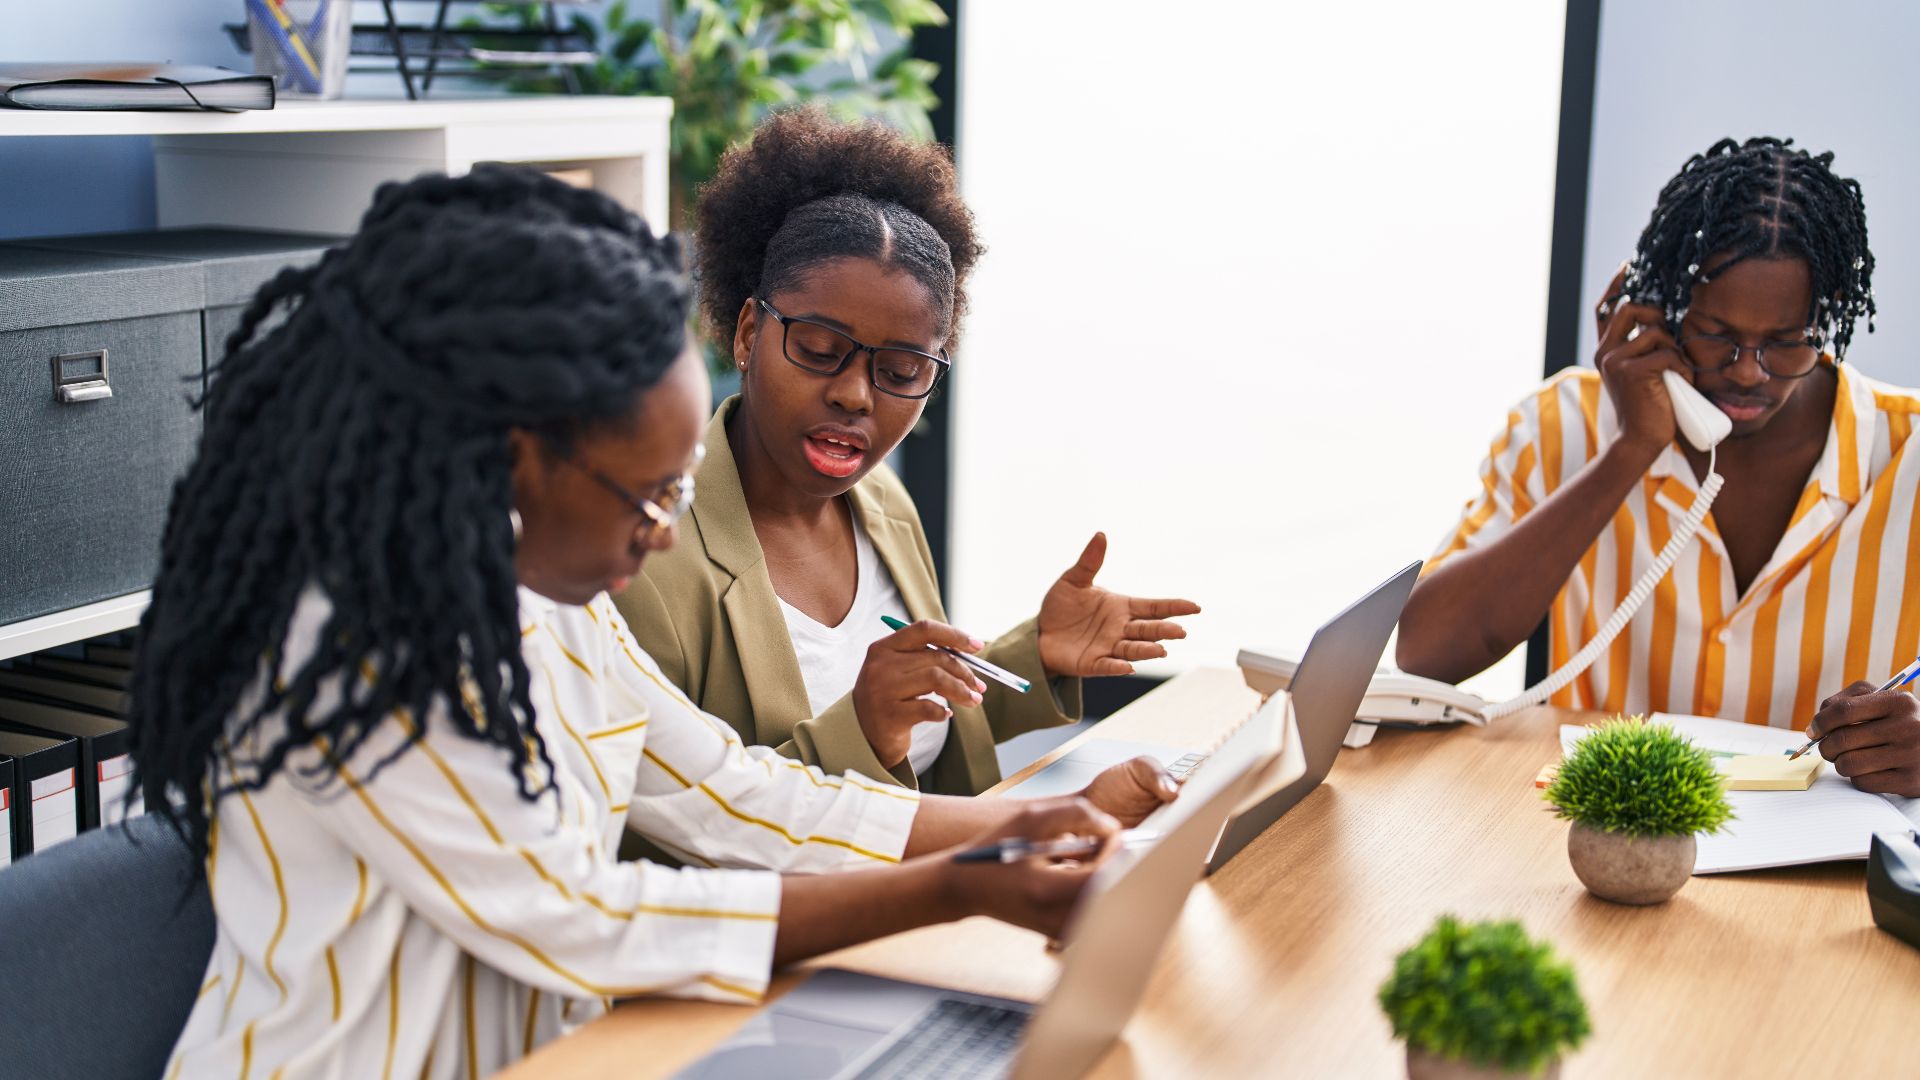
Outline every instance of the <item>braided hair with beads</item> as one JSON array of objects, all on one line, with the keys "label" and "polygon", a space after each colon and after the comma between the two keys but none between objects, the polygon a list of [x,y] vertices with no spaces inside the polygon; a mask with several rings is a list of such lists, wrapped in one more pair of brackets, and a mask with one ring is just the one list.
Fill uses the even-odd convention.
[{"label": "braided hair with beads", "polygon": [[[552,763],[537,732],[520,646],[509,430],[528,429],[567,453],[578,435],[622,420],[683,351],[691,296],[678,245],[609,199],[522,168],[482,167],[463,177],[433,176],[382,186],[356,235],[313,267],[284,271],[259,291],[210,376],[199,455],[174,490],[151,604],[142,621],[129,705],[139,788],[202,853],[215,801],[233,790],[259,790],[305,746],[343,762],[390,716],[441,717],[462,735],[497,745],[527,799],[543,791]],[[286,672],[279,650],[303,591],[322,591],[331,608],[312,655]],[[397,755],[419,740],[423,726],[410,723]],[[326,688],[344,688],[318,710],[315,699]]]},{"label": "braided hair with beads", "polygon": [[1793,147],[1792,141],[1760,136],[1741,142],[1726,138],[1690,159],[1661,192],[1651,219],[1642,234],[1624,283],[1626,296],[1661,307],[1669,324],[1677,326],[1687,313],[1694,287],[1734,264],[1752,258],[1798,257],[1810,268],[1814,301],[1807,317],[1808,337],[1843,360],[1857,321],[1864,318],[1871,333],[1876,309],[1871,282],[1874,265],[1860,184],[1832,172],[1833,153],[1814,155]]}]

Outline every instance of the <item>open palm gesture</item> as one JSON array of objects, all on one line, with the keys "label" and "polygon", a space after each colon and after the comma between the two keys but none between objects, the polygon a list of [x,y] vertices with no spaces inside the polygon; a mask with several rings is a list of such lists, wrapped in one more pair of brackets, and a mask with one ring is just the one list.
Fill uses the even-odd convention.
[{"label": "open palm gesture", "polygon": [[1104,561],[1107,543],[1104,533],[1096,533],[1077,560],[1049,589],[1042,602],[1038,622],[1040,656],[1049,675],[1083,677],[1131,674],[1134,662],[1167,656],[1166,648],[1158,642],[1186,637],[1185,629],[1171,618],[1199,613],[1200,606],[1184,599],[1149,599],[1126,596],[1095,586],[1094,580]]}]

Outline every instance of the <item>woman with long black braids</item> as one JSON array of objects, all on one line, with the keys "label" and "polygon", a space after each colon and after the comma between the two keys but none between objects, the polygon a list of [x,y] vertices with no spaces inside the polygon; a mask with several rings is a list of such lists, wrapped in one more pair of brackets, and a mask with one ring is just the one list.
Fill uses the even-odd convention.
[{"label": "woman with long black braids", "polygon": [[1700,533],[1605,655],[1552,702],[1607,711],[1695,713],[1822,734],[1821,752],[1860,789],[1920,796],[1920,704],[1907,692],[1867,693],[1920,651],[1920,451],[1911,440],[1920,394],[1878,382],[1842,362],[1858,328],[1872,329],[1874,264],[1860,185],[1833,172],[1831,153],[1813,155],[1779,139],[1722,140],[1689,160],[1662,191],[1634,254],[1598,303],[1594,368],[1571,368],[1515,407],[1482,472],[1482,488],[1412,594],[1400,627],[1398,657],[1409,671],[1455,681],[1506,655],[1546,617],[1556,669],[1610,617],[1698,495],[1708,457],[1676,438],[1663,372],[1676,371],[1732,420],[1732,436],[1716,448],[1725,485]]},{"label": "woman with long black braids", "polygon": [[[464,178],[430,177],[381,189],[357,236],[313,269],[282,273],[255,299],[212,380],[201,453],[175,494],[131,693],[141,788],[183,800],[173,818],[204,861],[219,927],[203,990],[177,1046],[169,1076],[464,1076],[489,1073],[627,995],[654,993],[756,1001],[774,965],[928,922],[979,913],[1057,931],[1088,870],[1033,862],[967,868],[928,853],[988,835],[1113,834],[1115,818],[1079,798],[1021,804],[924,797],[856,777],[834,778],[741,741],[667,685],[605,596],[672,540],[711,403],[704,370],[685,343],[689,296],[676,247],[607,199],[530,172],[486,167]],[[1108,811],[1135,821],[1161,797],[1118,776],[1101,790]],[[629,825],[691,868],[618,862],[614,849]]]}]

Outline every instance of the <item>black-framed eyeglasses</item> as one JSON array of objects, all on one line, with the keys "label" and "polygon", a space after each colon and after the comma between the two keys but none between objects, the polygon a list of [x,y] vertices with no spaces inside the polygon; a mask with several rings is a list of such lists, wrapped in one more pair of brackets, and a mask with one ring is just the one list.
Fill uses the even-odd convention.
[{"label": "black-framed eyeglasses", "polygon": [[572,464],[614,495],[643,519],[638,531],[644,535],[673,527],[691,507],[695,493],[695,475],[705,455],[704,445],[696,445],[693,463],[687,470],[661,484],[651,496],[636,496],[599,469],[581,463],[570,455],[562,453],[560,458]]},{"label": "black-framed eyeglasses", "polygon": [[783,328],[782,353],[788,361],[806,371],[823,376],[838,376],[860,352],[870,356],[869,379],[877,391],[905,399],[921,399],[930,395],[950,366],[948,358],[908,348],[869,346],[829,326],[803,318],[784,316],[762,297],[755,300]]},{"label": "black-framed eyeglasses", "polygon": [[1679,337],[1677,343],[1686,362],[1698,371],[1717,371],[1737,363],[1743,350],[1750,352],[1763,372],[1771,378],[1796,379],[1810,374],[1817,366],[1820,354],[1819,346],[1812,341],[1804,339],[1775,341],[1756,346],[1747,346],[1723,335],[1696,333]]}]

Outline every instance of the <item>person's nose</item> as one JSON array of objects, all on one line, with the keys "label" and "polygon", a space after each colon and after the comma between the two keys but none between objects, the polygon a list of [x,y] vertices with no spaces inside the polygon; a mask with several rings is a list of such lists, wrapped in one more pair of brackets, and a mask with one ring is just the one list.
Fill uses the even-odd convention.
[{"label": "person's nose", "polygon": [[869,372],[871,354],[857,350],[851,359],[838,374],[832,377],[827,390],[827,401],[839,411],[860,415],[872,414],[874,405],[874,393]]},{"label": "person's nose", "polygon": [[1754,389],[1768,381],[1769,375],[1760,364],[1761,348],[1739,345],[1735,360],[1720,371],[1721,377],[1743,389]]}]

